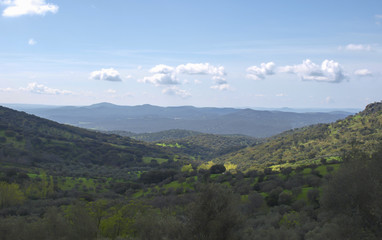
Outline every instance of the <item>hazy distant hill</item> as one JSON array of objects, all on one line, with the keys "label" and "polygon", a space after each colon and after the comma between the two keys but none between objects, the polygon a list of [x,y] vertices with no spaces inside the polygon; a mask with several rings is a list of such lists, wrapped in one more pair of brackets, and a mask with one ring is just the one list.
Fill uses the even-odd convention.
[{"label": "hazy distant hill", "polygon": [[287,131],[277,136],[270,138],[266,142],[231,153],[212,160],[217,163],[224,163],[229,162],[238,165],[238,169],[247,170],[251,168],[262,169],[267,166],[280,167],[285,167],[303,164],[305,165],[325,159],[337,159],[355,146],[364,151],[369,151],[382,142],[382,102],[367,105],[365,110],[357,114],[330,124],[319,124],[299,129]]},{"label": "hazy distant hill", "polygon": [[117,130],[138,133],[149,133],[163,131],[173,129],[181,129],[214,134],[242,134],[254,137],[268,137],[282,132],[291,129],[318,123],[329,123],[344,118],[351,114],[347,112],[307,113],[299,113],[275,111],[261,111],[249,109],[221,108],[198,108],[190,106],[174,107],[161,107],[149,105],[131,106],[120,106],[107,103],[102,103],[83,107],[50,107],[24,109],[29,113],[59,122],[81,127],[100,130],[109,131]]}]

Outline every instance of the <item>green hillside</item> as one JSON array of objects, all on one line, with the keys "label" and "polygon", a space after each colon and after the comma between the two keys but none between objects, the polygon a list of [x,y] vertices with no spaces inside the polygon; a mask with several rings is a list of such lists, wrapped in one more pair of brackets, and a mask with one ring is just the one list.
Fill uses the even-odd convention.
[{"label": "green hillside", "polygon": [[368,151],[382,141],[382,102],[367,105],[365,110],[357,114],[335,122],[330,124],[320,124],[294,130],[288,131],[276,136],[261,144],[243,149],[217,158],[213,160],[216,163],[230,163],[238,165],[238,169],[244,170],[255,169],[262,169],[266,167],[271,167],[275,169],[292,166],[305,165],[322,161],[339,160],[344,153],[352,148],[356,145],[364,151]]},{"label": "green hillside", "polygon": [[142,160],[148,157],[153,159],[158,158],[171,160],[175,157],[171,152],[158,146],[137,141],[130,138],[113,135],[104,134],[57,123],[31,115],[6,108],[0,106],[0,160],[2,163],[19,164],[27,166],[43,166],[51,165],[59,167],[61,165],[102,165],[118,167],[140,167],[148,165]]},{"label": "green hillside", "polygon": [[201,132],[179,129],[171,129],[173,130],[169,130],[151,133],[137,133],[122,131],[108,131],[105,133],[117,134],[123,136],[130,137],[136,140],[148,142],[163,141],[179,139],[202,134]]},{"label": "green hillside", "polygon": [[172,147],[174,152],[181,154],[185,154],[202,161],[207,161],[219,156],[232,152],[234,152],[245,147],[252,146],[260,142],[260,140],[252,137],[241,135],[225,135],[203,134],[198,134],[200,135],[190,136],[183,138],[172,140],[163,141],[157,142],[158,145]]}]

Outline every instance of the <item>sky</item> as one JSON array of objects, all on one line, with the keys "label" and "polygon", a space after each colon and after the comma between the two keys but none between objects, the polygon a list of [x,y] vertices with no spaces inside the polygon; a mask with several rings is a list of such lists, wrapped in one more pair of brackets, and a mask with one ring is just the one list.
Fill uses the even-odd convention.
[{"label": "sky", "polygon": [[176,106],[191,105],[199,107],[334,108],[362,108],[369,103],[382,100],[382,0],[323,0],[319,1],[293,0],[246,1],[210,0],[199,1],[153,0],[80,0],[0,0],[0,103],[19,103],[57,105],[87,105],[103,102],[108,102],[120,105],[134,105],[149,104],[163,106]]}]

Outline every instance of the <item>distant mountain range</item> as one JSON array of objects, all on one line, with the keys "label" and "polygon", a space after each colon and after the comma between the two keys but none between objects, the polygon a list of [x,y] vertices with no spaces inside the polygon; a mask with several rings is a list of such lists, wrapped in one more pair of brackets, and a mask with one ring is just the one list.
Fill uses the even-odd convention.
[{"label": "distant mountain range", "polygon": [[162,107],[150,105],[128,106],[121,106],[108,103],[99,103],[94,105],[78,107],[72,106],[57,107],[53,106],[6,105],[22,111],[62,123],[80,127],[104,131],[125,131],[137,133],[151,133],[173,129],[181,129],[213,134],[241,134],[259,138],[268,137],[282,132],[291,129],[319,123],[327,123],[342,119],[353,113],[344,111],[324,112],[309,112],[303,113],[276,111],[229,108],[211,108],[213,107],[199,108],[190,106],[170,107]]}]

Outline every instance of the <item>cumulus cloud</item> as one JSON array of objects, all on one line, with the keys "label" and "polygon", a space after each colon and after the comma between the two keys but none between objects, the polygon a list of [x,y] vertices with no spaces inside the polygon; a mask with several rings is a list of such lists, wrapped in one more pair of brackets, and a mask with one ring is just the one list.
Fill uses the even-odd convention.
[{"label": "cumulus cloud", "polygon": [[44,2],[46,1],[44,0],[6,0],[0,2],[3,5],[7,6],[4,10],[2,14],[2,16],[7,17],[18,17],[24,15],[44,15],[49,12],[54,13],[58,11],[59,7],[56,5]]},{"label": "cumulus cloud", "polygon": [[381,24],[380,20],[382,20],[382,14],[377,14],[376,16],[375,14],[376,24],[379,25]]},{"label": "cumulus cloud", "polygon": [[0,91],[3,92],[13,92],[17,90],[15,89],[11,88],[7,87],[9,88],[0,88]]},{"label": "cumulus cloud", "polygon": [[35,82],[31,83],[30,82],[26,88],[20,88],[20,90],[38,94],[57,95],[69,95],[74,93],[70,91],[57,89],[48,87],[42,84],[39,84]]},{"label": "cumulus cloud", "polygon": [[231,89],[230,88],[230,86],[225,78],[220,76],[213,76],[213,78],[212,78],[214,81],[215,85],[211,86],[212,89],[223,91]]},{"label": "cumulus cloud", "polygon": [[107,92],[105,93],[114,94],[117,92],[115,89],[109,89],[105,91]]},{"label": "cumulus cloud", "polygon": [[362,77],[368,76],[372,76],[372,72],[367,69],[358,69],[360,70],[357,70],[353,73],[357,76]]},{"label": "cumulus cloud", "polygon": [[90,77],[89,78],[93,80],[100,80],[117,82],[122,80],[118,71],[112,68],[108,68],[110,69],[102,69],[98,71],[94,71],[90,73]]},{"label": "cumulus cloud", "polygon": [[211,65],[208,63],[186,63],[188,64],[183,64],[176,67],[176,69],[177,73],[186,74],[196,74],[209,75],[213,75],[224,76],[225,72],[224,67],[220,66],[215,66]]},{"label": "cumulus cloud", "polygon": [[252,80],[257,80],[266,79],[264,78],[268,75],[272,75],[274,74],[275,64],[274,62],[270,62],[266,63],[262,63],[261,62],[260,67],[256,66],[252,66],[247,68],[247,78],[254,79]]},{"label": "cumulus cloud", "polygon": [[[181,84],[180,77],[182,75],[207,75],[211,76],[215,84],[214,89],[225,90],[228,88],[227,80],[224,77],[226,74],[223,66],[214,66],[208,63],[189,63],[183,64],[174,67],[162,64],[156,65],[148,71],[154,75],[145,77],[138,82],[150,83],[157,86],[161,86]],[[187,95],[179,89],[174,87],[168,87],[162,91],[163,93],[171,95],[176,95],[183,96]],[[183,80],[183,83],[188,83],[191,81]],[[195,83],[200,83],[200,80],[195,80]]]},{"label": "cumulus cloud", "polygon": [[28,45],[34,45],[38,43],[32,38],[31,37],[28,41]]},{"label": "cumulus cloud", "polygon": [[303,61],[303,63],[298,65],[286,66],[279,68],[279,71],[282,72],[297,74],[302,80],[307,81],[327,82],[332,83],[338,83],[346,79],[345,75],[340,64],[332,60],[324,60],[320,66],[307,59]]},{"label": "cumulus cloud", "polygon": [[174,74],[170,74],[158,73],[151,76],[145,77],[141,80],[140,81],[140,82],[149,83],[153,84],[157,86],[164,85],[175,85],[180,83]]},{"label": "cumulus cloud", "polygon": [[175,68],[173,67],[162,64],[159,64],[150,69],[149,73],[154,73],[152,74],[154,75],[145,77],[142,79],[138,82],[149,83],[153,84],[157,86],[164,85],[175,85],[180,83],[175,73]]},{"label": "cumulus cloud", "polygon": [[223,91],[228,90],[230,89],[230,85],[228,84],[219,84],[211,86],[212,89]]},{"label": "cumulus cloud", "polygon": [[328,104],[334,103],[335,102],[333,98],[329,96],[325,98],[324,102]]},{"label": "cumulus cloud", "polygon": [[154,73],[169,74],[174,72],[174,68],[173,67],[162,64],[160,64],[150,69],[150,73]]},{"label": "cumulus cloud", "polygon": [[175,86],[170,86],[172,87],[168,87],[162,90],[162,93],[165,94],[170,95],[174,95],[179,96],[183,98],[186,98],[191,96],[191,94],[185,90],[181,89],[179,89],[179,88]]},{"label": "cumulus cloud", "polygon": [[213,76],[212,78],[216,84],[220,85],[227,84],[227,80],[223,77],[219,76]]},{"label": "cumulus cloud", "polygon": [[343,50],[352,51],[371,51],[372,49],[373,48],[369,45],[363,44],[349,44],[344,47],[339,47],[340,50],[345,49]]}]

